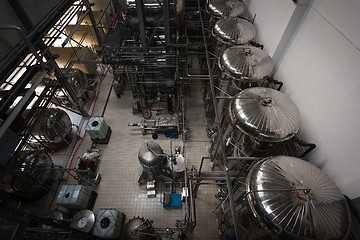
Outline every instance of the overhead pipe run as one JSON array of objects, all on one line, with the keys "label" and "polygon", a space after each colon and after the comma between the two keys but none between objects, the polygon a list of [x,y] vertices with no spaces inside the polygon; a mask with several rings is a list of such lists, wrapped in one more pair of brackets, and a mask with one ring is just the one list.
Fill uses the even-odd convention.
[{"label": "overhead pipe run", "polygon": [[[229,199],[231,211],[232,218],[234,223],[234,227],[237,239],[241,239],[241,234],[239,222],[237,217],[233,193],[229,171],[227,167],[227,156],[225,150],[225,146],[221,130],[220,122],[220,118],[218,110],[216,106],[214,107],[216,126],[218,131],[220,144],[221,148],[221,154],[224,166],[225,166],[225,173],[227,190],[229,195]],[[208,47],[203,19],[202,14],[199,14],[201,25],[202,35],[205,53],[206,58],[206,62],[209,73],[209,79],[211,90],[212,100],[214,105],[216,104],[216,97],[213,77],[210,71],[212,68],[210,61],[210,57],[208,51]],[[202,13],[200,0],[197,0],[198,9],[200,13]]]}]

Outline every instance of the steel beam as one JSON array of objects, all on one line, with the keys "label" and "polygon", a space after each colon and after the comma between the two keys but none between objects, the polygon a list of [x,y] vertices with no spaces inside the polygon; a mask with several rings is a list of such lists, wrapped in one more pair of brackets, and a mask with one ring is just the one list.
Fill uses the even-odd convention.
[{"label": "steel beam", "polygon": [[[31,32],[26,35],[29,40],[31,44],[35,44],[37,42],[42,38],[44,33],[48,31],[68,9],[72,5],[75,0],[63,0],[55,7],[49,12],[48,16],[43,19],[38,25],[32,28]],[[28,52],[25,44],[19,44],[11,50],[10,50],[8,55],[3,59],[1,59],[0,68],[0,82],[5,80],[21,62]],[[7,11],[4,8],[3,11]]]},{"label": "steel beam", "polygon": [[22,110],[26,105],[27,102],[28,104],[28,100],[32,97],[32,95],[35,90],[39,85],[42,81],[48,72],[48,70],[43,70],[40,75],[37,79],[33,84],[29,90],[19,102],[11,112],[10,114],[5,120],[0,127],[0,138],[2,138],[8,128],[10,128],[10,127],[14,121],[19,115]]},{"label": "steel beam", "polygon": [[136,8],[138,20],[139,29],[140,33],[140,38],[142,43],[142,47],[144,52],[148,52],[148,43],[146,33],[146,22],[144,9],[144,5],[143,0],[135,0],[136,4]]},{"label": "steel beam", "polygon": [[85,110],[79,103],[78,98],[75,92],[71,86],[66,79],[68,79],[67,78],[59,67],[56,62],[51,55],[50,52],[46,51],[44,55],[45,57],[51,64],[54,68],[54,73],[56,77],[61,85],[69,95],[71,99],[79,111],[80,111],[81,115],[86,117],[89,115],[88,114]]},{"label": "steel beam", "polygon": [[83,0],[89,11],[89,13],[88,14],[92,25],[95,32],[95,34],[99,44],[99,46],[102,46],[102,41],[100,37],[99,27],[98,29],[97,25],[93,12],[91,8],[91,5],[88,0]]},{"label": "steel beam", "polygon": [[23,7],[20,3],[19,0],[8,0],[8,2],[13,9],[15,13],[19,19],[26,29],[27,30],[31,30],[33,27],[33,25],[30,18],[29,17],[27,13]]},{"label": "steel beam", "polygon": [[0,24],[0,30],[12,30],[17,31],[24,42],[28,48],[32,53],[37,60],[41,66],[41,67],[45,69],[47,67],[43,61],[41,57],[37,52],[37,51],[34,46],[30,41],[21,28],[17,26],[13,25]]},{"label": "steel beam", "polygon": [[30,66],[22,76],[2,98],[1,97],[0,104],[0,115],[6,115],[6,113],[9,109],[12,104],[14,103],[15,99],[23,93],[26,86],[40,69],[35,66]]},{"label": "steel beam", "polygon": [[170,13],[169,4],[169,0],[163,0],[163,13],[164,27],[165,41],[166,45],[171,43],[171,39],[170,24]]}]

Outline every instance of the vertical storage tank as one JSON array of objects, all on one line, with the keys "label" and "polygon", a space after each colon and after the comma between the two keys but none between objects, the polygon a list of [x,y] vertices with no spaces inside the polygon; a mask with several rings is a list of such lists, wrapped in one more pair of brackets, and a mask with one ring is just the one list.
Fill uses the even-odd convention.
[{"label": "vertical storage tank", "polygon": [[143,172],[145,172],[148,176],[155,177],[159,175],[163,168],[166,160],[166,157],[164,153],[162,148],[156,143],[151,141],[152,142],[147,142],[143,144],[140,148],[138,155],[138,157],[139,161],[143,168]]},{"label": "vertical storage tank", "polygon": [[134,219],[129,220],[127,224],[125,225],[123,233],[123,240],[152,240],[159,239],[157,235],[155,233],[153,226],[152,221],[151,221],[147,219],[137,217],[132,218]]},{"label": "vertical storage tank", "polygon": [[[276,144],[287,140],[295,136],[300,127],[300,113],[295,103],[285,94],[271,88],[257,87],[245,89],[230,100],[228,114],[222,117],[221,126],[223,132],[223,136],[226,146],[227,156],[243,156],[266,157]],[[220,156],[220,144],[218,138],[212,143],[211,150],[215,156]]]}]

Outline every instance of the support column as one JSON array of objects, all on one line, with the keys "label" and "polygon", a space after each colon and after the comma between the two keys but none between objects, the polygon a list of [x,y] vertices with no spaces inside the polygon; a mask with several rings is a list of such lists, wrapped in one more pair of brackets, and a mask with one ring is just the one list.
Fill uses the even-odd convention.
[{"label": "support column", "polygon": [[144,52],[148,52],[148,45],[146,33],[146,21],[144,13],[144,4],[143,0],[135,0],[136,4],[136,8],[138,20],[139,29],[140,33],[140,38],[142,43],[142,47]]},{"label": "support column", "polygon": [[80,112],[82,116],[86,117],[89,116],[87,112],[85,110],[79,103],[78,98],[75,93],[71,86],[66,79],[67,78],[61,70],[49,51],[45,51],[44,55],[47,60],[54,68],[54,73],[59,82],[65,90],[69,95],[71,99],[77,108]]}]

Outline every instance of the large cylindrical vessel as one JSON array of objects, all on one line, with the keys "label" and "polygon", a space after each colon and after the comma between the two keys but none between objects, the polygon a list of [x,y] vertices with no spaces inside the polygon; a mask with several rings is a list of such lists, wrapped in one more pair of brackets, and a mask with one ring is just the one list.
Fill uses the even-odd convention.
[{"label": "large cylindrical vessel", "polygon": [[123,240],[147,240],[158,239],[156,235],[154,234],[155,232],[151,221],[147,219],[137,217],[130,220],[129,221],[124,227],[123,232]]},{"label": "large cylindrical vessel", "polygon": [[17,163],[16,167],[13,171],[11,181],[11,186],[15,195],[31,200],[40,197],[44,193],[51,190],[50,188],[52,184],[53,179],[53,173],[52,169],[53,163],[51,157],[43,151],[39,150],[34,151],[25,151],[20,154]]},{"label": "large cylindrical vessel", "polygon": [[37,139],[44,145],[50,149],[48,150],[54,151],[58,150],[70,144],[72,137],[71,130],[72,132],[72,123],[70,118],[68,114],[64,111],[58,108],[50,108],[45,110],[39,120],[38,124],[37,124],[33,134],[37,135]]},{"label": "large cylindrical vessel", "polygon": [[255,47],[247,46],[235,46],[229,48],[224,51],[219,59],[219,67],[230,77],[237,80],[242,81],[257,81],[261,80],[266,77],[271,75],[274,67],[274,64],[270,56],[263,50]]},{"label": "large cylindrical vessel", "polygon": [[256,87],[243,90],[231,100],[229,108],[229,116],[233,125],[244,133],[260,141],[271,142],[280,142],[291,138],[298,132],[300,125],[300,114],[298,109],[294,102],[285,94],[276,90],[269,88]]},{"label": "large cylindrical vessel", "polygon": [[156,143],[151,141],[152,142],[147,142],[143,143],[139,150],[138,157],[139,161],[143,168],[143,170],[148,176],[152,176],[154,177],[159,175],[162,170],[164,165],[166,161],[166,157],[164,153],[162,148]]},{"label": "large cylindrical vessel", "polygon": [[345,239],[349,233],[351,225],[350,211],[343,195],[331,179],[327,176],[318,168],[310,163],[297,158],[286,156],[277,156],[262,160],[253,166],[247,176],[244,194],[244,200],[238,208],[240,209],[238,218],[241,225],[242,235],[240,239],[264,239],[266,236],[278,239],[321,239],[334,240]]},{"label": "large cylindrical vessel", "polygon": [[[285,94],[270,88],[254,87],[243,90],[232,99],[230,101],[227,114],[223,114],[220,124],[226,150],[227,156],[245,156],[264,157],[269,155],[276,143],[282,142],[294,137],[300,127],[300,114],[298,109],[294,102]],[[211,153],[215,156],[221,156],[219,139],[216,139],[211,146]]]},{"label": "large cylindrical vessel", "polygon": [[228,17],[237,17],[241,15],[244,11],[245,10],[245,6],[243,2],[238,0],[211,0],[208,6],[209,12],[210,12],[212,16],[217,17],[223,18]]},{"label": "large cylindrical vessel", "polygon": [[225,18],[218,20],[215,24],[212,32],[214,37],[219,41],[228,44],[237,45],[241,45],[246,44],[253,40],[257,36],[257,31],[254,25],[248,21],[244,19],[236,17],[237,18]]}]

